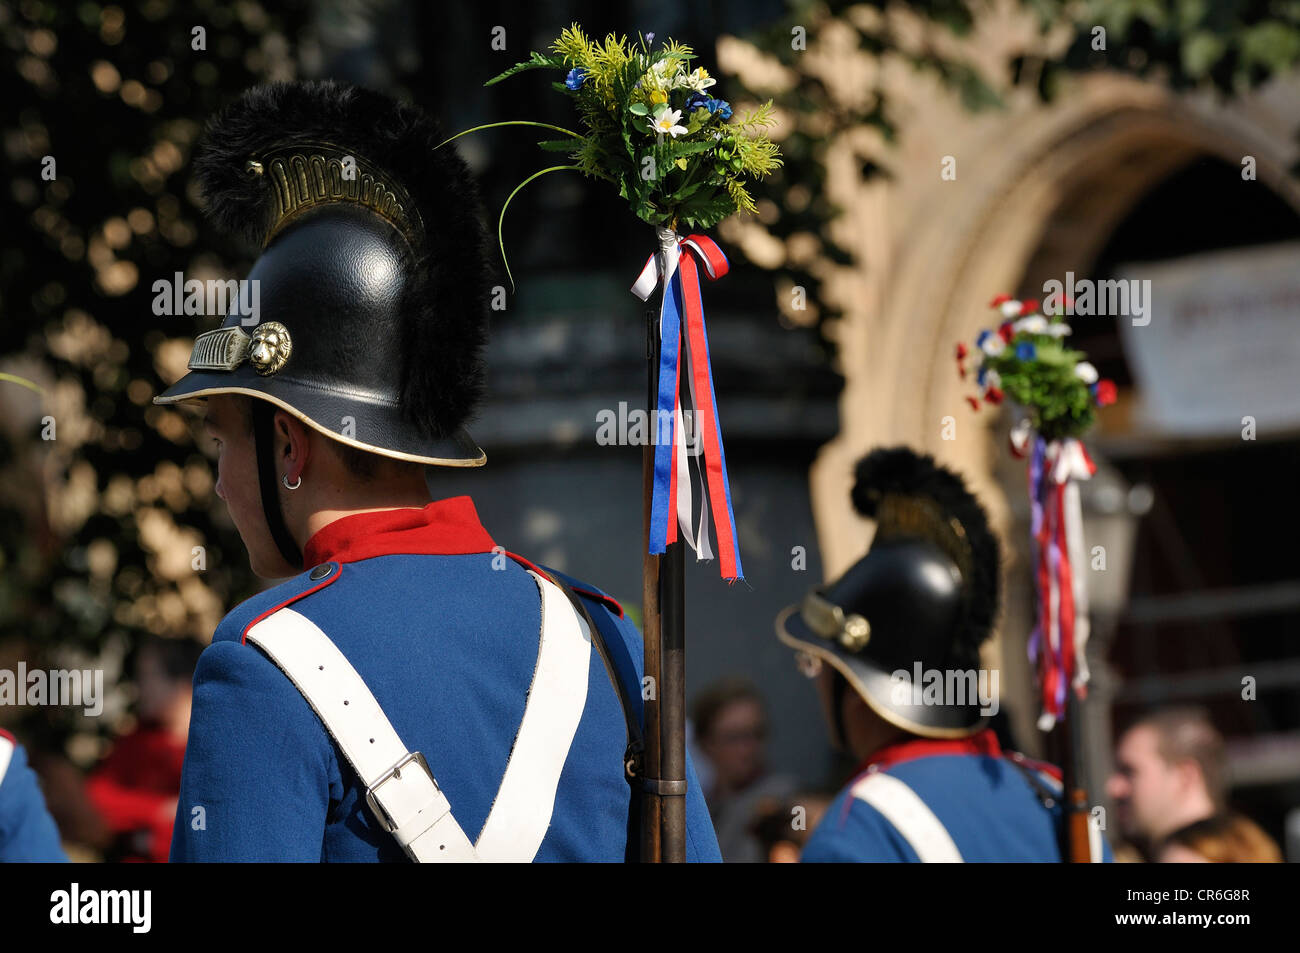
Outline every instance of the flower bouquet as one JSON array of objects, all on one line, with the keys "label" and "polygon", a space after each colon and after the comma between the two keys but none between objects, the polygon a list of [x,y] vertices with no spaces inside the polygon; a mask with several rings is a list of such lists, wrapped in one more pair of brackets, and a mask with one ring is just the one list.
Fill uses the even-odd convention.
[{"label": "flower bouquet", "polygon": [[[1097,469],[1080,439],[1095,422],[1095,408],[1115,402],[1115,384],[1101,378],[1082,352],[1068,348],[1064,341],[1072,331],[1059,314],[1048,317],[1039,312],[1038,301],[1018,301],[1003,293],[989,303],[1004,318],[995,329],[982,330],[974,344],[980,360],[973,374],[985,404],[1001,405],[1007,397],[1024,415],[1009,434],[1012,452],[1019,457],[1027,456],[1037,613],[1029,644],[1030,656],[1038,671],[1042,710],[1038,727],[1049,731],[1065,713],[1068,687],[1084,698],[1089,675],[1085,652],[1089,631],[1086,581],[1087,568],[1078,481],[1089,479]],[[960,376],[968,380],[971,349],[959,342],[955,354]],[[978,411],[981,397],[969,396],[965,399]]]},{"label": "flower bouquet", "polygon": [[[763,130],[774,123],[770,101],[740,117],[716,92],[717,81],[695,61],[691,48],[673,40],[653,48],[654,33],[633,41],[611,34],[598,44],[573,23],[550,47],[487,81],[489,86],[530,70],[549,69],[563,76],[551,86],[574,103],[582,131],[528,120],[489,123],[462,132],[512,125],[543,128],[564,135],[537,143],[542,150],[566,154],[572,162],[542,169],[520,182],[504,203],[497,227],[503,260],[502,222],[511,200],[526,184],[547,173],[570,170],[613,184],[638,218],[655,228],[657,245],[631,290],[643,300],[662,287],[657,370],[651,377],[656,414],[649,553],[659,554],[681,534],[702,560],[714,557],[708,531],[710,510],[717,533],[721,575],[731,582],[742,577],[731,499],[713,389],[699,279],[700,270],[713,281],[727,273],[728,260],[714,241],[703,234],[679,235],[678,228],[707,229],[733,213],[757,211],[747,185],[781,166],[779,151]],[[698,525],[692,520],[692,488],[697,486],[701,503]]]},{"label": "flower bouquet", "polygon": [[[974,378],[985,402],[998,405],[1007,397],[1028,413],[1022,425],[1048,441],[1080,437],[1094,424],[1094,406],[1105,406],[1115,401],[1114,382],[1102,379],[1080,351],[1069,349],[1064,340],[1072,331],[1059,315],[1048,317],[1040,313],[1038,301],[1016,301],[1004,293],[994,298],[989,307],[998,309],[1004,319],[996,329],[983,330],[974,342],[981,359]],[[955,352],[962,379],[967,377],[966,361],[972,351],[963,343],[959,343]],[[966,399],[977,410],[981,402],[976,396]],[[1012,446],[1020,456],[1023,448]]]},{"label": "flower bouquet", "polygon": [[733,117],[732,105],[710,94],[717,81],[703,67],[694,66],[692,48],[672,41],[652,50],[653,32],[633,43],[611,34],[601,44],[590,40],[575,23],[553,43],[549,54],[536,53],[486,82],[490,86],[528,70],[553,69],[564,75],[551,86],[572,100],[585,131],[579,132],[545,123],[518,120],[477,126],[467,132],[507,125],[536,126],[564,134],[565,138],[539,141],[542,150],[567,154],[573,163],[543,169],[523,181],[506,201],[501,217],[518,190],[542,174],[571,169],[615,185],[640,219],[654,226],[708,229],[732,213],[757,210],[746,186],[749,178],[763,177],[781,165],[777,147],[762,130],[774,122],[770,100],[742,117]]}]

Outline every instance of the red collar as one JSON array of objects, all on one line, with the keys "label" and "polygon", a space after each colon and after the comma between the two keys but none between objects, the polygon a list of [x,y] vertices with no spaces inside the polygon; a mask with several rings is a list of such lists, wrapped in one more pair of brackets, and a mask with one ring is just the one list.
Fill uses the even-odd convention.
[{"label": "red collar", "polygon": [[495,544],[480,522],[472,500],[467,495],[432,502],[421,508],[402,508],[355,514],[337,519],[316,532],[304,546],[304,569],[329,561],[350,562],[391,554],[436,555],[457,555],[492,552]]},{"label": "red collar", "polygon": [[874,765],[879,771],[902,762],[935,756],[965,754],[1001,757],[1003,753],[994,731],[987,728],[972,736],[955,739],[914,738],[887,746],[876,751],[859,765],[856,773],[862,773]]}]

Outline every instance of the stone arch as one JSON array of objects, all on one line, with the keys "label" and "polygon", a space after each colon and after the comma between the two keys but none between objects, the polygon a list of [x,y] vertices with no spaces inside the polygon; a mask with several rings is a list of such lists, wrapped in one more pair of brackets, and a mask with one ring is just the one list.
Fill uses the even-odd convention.
[{"label": "stone arch", "polygon": [[[954,372],[953,345],[992,323],[987,299],[1072,271],[1086,273],[1116,225],[1147,191],[1197,157],[1212,154],[1237,167],[1245,154],[1256,157],[1259,182],[1300,212],[1300,185],[1286,172],[1296,153],[1292,136],[1300,111],[1272,108],[1263,94],[1228,107],[1122,76],[1107,74],[1082,78],[1067,100],[1047,107],[1025,99],[1002,115],[964,119],[970,128],[945,133],[945,139],[962,143],[958,182],[939,181],[937,153],[906,164],[907,181],[891,183],[887,195],[924,195],[899,217],[876,301],[854,314],[838,332],[844,378],[839,436],[824,447],[810,473],[813,507],[827,576],[837,575],[863,553],[869,526],[853,513],[848,497],[854,461],[871,446],[905,442],[959,469],[988,508],[994,524],[1013,551],[1020,541],[1009,536],[1012,510],[995,472],[1004,448],[989,436],[997,414],[973,414],[963,398],[972,391]],[[1009,663],[1010,678],[1024,675],[1025,663],[1002,655],[999,639],[994,641],[989,664]],[[941,440],[940,421],[947,415],[956,418],[958,439]]]},{"label": "stone arch", "polygon": [[[876,314],[858,316],[840,332],[845,380],[839,436],[824,448],[812,470],[812,495],[827,571],[835,575],[861,553],[860,523],[850,509],[846,492],[853,460],[871,446],[893,441],[911,443],[961,468],[978,490],[996,494],[987,424],[992,415],[974,418],[963,400],[966,392],[953,367],[952,346],[991,323],[986,301],[997,291],[1016,291],[1035,271],[1086,270],[1116,224],[1147,190],[1199,155],[1212,154],[1236,166],[1246,153],[1257,157],[1259,181],[1300,212],[1300,185],[1285,172],[1295,150],[1287,122],[1259,123],[1246,113],[1176,96],[1160,87],[1116,76],[1096,76],[1065,104],[1013,111],[982,127],[976,140],[962,151],[980,157],[963,165],[961,188],[936,180],[930,200],[918,204],[891,237],[897,247]],[[1060,214],[1072,215],[1071,249],[1056,246],[1051,222]],[[947,414],[958,418],[959,439],[940,440],[939,420]],[[1005,509],[990,497],[991,509]]]}]

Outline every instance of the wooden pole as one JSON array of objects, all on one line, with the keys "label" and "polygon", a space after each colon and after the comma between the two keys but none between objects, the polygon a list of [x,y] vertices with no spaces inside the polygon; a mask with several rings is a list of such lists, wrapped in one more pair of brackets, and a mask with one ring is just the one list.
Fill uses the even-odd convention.
[{"label": "wooden pole", "polygon": [[1072,863],[1092,863],[1091,841],[1089,828],[1090,820],[1088,797],[1082,770],[1083,751],[1082,747],[1081,712],[1082,704],[1072,687],[1067,690],[1066,709],[1064,713],[1065,722],[1062,733],[1065,750],[1062,762],[1064,801],[1063,806],[1068,856],[1062,859]]},{"label": "wooden pole", "polygon": [[668,546],[660,564],[660,597],[662,641],[662,693],[660,702],[661,738],[661,776],[665,790],[661,811],[662,842],[661,855],[662,862],[685,863],[685,846],[686,769],[685,760],[685,643],[684,545],[680,540]]},{"label": "wooden pole", "polygon": [[[661,721],[660,692],[662,680],[661,652],[660,571],[661,556],[649,554],[655,447],[649,442],[643,449],[643,625],[645,686],[643,690],[645,720],[642,782],[646,785],[641,797],[641,858],[643,862],[658,863],[662,858],[662,831],[663,797],[648,786],[661,776]],[[647,407],[652,415],[656,406],[659,350],[657,309],[652,307],[646,310],[648,377]]]},{"label": "wooden pole", "polygon": [[[685,862],[686,769],[685,740],[685,623],[684,552],[681,540],[668,545],[663,555],[651,555],[649,543],[654,476],[655,445],[653,441],[643,448],[643,606],[644,674],[651,680],[645,696],[645,743],[641,829],[641,857],[644,862]],[[646,309],[648,378],[647,405],[654,435],[660,432],[657,408],[660,350],[658,306]],[[676,235],[660,234],[660,274],[665,273],[663,243]],[[666,293],[662,282],[658,294]]]}]

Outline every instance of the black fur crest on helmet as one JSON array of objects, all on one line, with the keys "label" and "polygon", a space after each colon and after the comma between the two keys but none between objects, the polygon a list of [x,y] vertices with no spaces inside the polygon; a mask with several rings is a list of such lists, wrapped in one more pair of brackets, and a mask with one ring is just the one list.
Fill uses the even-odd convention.
[{"label": "black fur crest on helmet", "polygon": [[219,229],[260,243],[275,210],[269,181],[246,172],[247,161],[272,149],[298,143],[327,142],[385,171],[407,191],[423,222],[424,239],[407,263],[411,274],[403,298],[403,365],[400,369],[403,413],[426,434],[442,439],[466,423],[483,390],[484,369],[481,354],[487,333],[488,272],[485,237],[477,189],[467,165],[451,144],[437,148],[447,137],[439,124],[419,109],[378,92],[325,81],[275,83],[249,89],[210,121],[198,148],[193,168],[210,217]]},{"label": "black fur crest on helmet", "polygon": [[905,447],[878,448],[857,462],[852,500],[855,507],[864,517],[873,518],[886,495],[924,498],[933,503],[944,518],[954,518],[961,524],[970,547],[970,578],[963,581],[967,598],[965,619],[954,641],[954,652],[962,657],[978,658],[978,648],[989,636],[998,611],[1000,548],[996,535],[991,531],[985,511],[957,474],[937,464],[933,458]]}]

